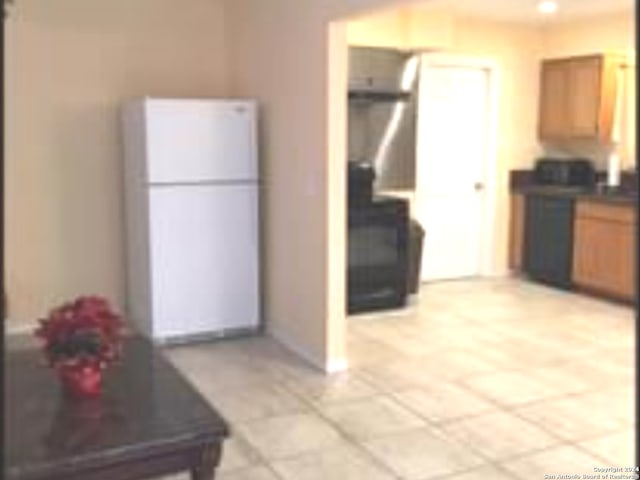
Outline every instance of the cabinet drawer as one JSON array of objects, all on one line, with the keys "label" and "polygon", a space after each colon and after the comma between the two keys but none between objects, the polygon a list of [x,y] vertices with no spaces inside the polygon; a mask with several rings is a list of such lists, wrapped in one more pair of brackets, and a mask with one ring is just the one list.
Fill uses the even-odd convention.
[{"label": "cabinet drawer", "polygon": [[576,208],[576,216],[579,218],[590,218],[599,219],[627,224],[636,223],[637,215],[637,209],[630,205],[617,205],[591,201],[578,201]]}]

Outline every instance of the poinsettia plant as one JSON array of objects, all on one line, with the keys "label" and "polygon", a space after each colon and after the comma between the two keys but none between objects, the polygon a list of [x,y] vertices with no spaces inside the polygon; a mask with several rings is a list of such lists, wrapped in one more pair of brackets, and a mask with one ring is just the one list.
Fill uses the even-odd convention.
[{"label": "poinsettia plant", "polygon": [[123,320],[111,307],[106,299],[98,296],[81,296],[71,302],[65,303],[53,309],[46,318],[39,319],[39,325],[34,334],[44,342],[43,349],[47,362],[52,368],[77,367],[81,368],[88,367],[102,370],[117,360],[121,354],[123,335]]}]

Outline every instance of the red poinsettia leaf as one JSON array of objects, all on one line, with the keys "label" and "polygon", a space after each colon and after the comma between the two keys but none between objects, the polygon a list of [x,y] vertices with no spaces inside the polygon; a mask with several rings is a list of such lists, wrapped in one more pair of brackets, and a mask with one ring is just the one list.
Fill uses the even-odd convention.
[{"label": "red poinsettia leaf", "polygon": [[111,307],[105,298],[97,296],[81,296],[70,302],[64,303],[50,311],[47,317],[38,320],[38,327],[33,332],[43,345],[45,356],[49,364],[55,368],[62,366],[90,365],[94,367],[105,368],[116,359],[120,352],[123,338],[122,332],[124,323],[121,318]]}]

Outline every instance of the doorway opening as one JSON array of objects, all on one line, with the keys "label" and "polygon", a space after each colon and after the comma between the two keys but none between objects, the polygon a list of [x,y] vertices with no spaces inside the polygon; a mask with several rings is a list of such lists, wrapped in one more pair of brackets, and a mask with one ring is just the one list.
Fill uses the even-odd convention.
[{"label": "doorway opening", "polygon": [[[497,166],[495,146],[497,90],[497,68],[491,61],[458,55],[400,51],[392,49],[349,47],[347,132],[348,210],[348,300],[356,290],[363,290],[370,296],[384,295],[384,287],[395,300],[385,307],[402,306],[405,300],[397,303],[398,279],[375,286],[365,277],[358,283],[350,261],[366,257],[368,252],[381,250],[386,242],[395,253],[386,257],[407,260],[407,265],[401,269],[407,285],[417,283],[409,275],[417,276],[423,282],[491,275],[495,259],[494,241]],[[367,238],[358,240],[351,221],[362,208],[373,208],[392,198],[405,202],[408,220],[403,228],[410,232],[405,239],[374,234],[372,228],[366,229]],[[356,246],[370,244],[379,246],[355,252]],[[417,292],[414,286],[402,295]],[[399,252],[405,240],[407,252]]]},{"label": "doorway opening", "polygon": [[[501,275],[500,246],[495,246],[501,234],[498,224],[498,173],[496,141],[498,110],[498,67],[495,61],[479,56],[474,57],[444,48],[409,48],[405,45],[385,41],[379,44],[354,41],[349,18],[330,23],[330,36],[338,32],[329,43],[335,47],[330,56],[330,79],[339,78],[341,93],[332,82],[330,97],[344,102],[338,107],[331,101],[329,122],[338,118],[344,137],[340,157],[348,166],[354,152],[371,152],[370,165],[380,167],[383,159],[387,162],[381,176],[373,183],[374,195],[394,197],[407,202],[410,221],[422,228],[422,235],[410,235],[420,238],[419,256],[409,251],[407,270],[407,287],[414,283],[417,287],[407,288],[407,306],[413,303],[412,295],[430,283],[463,278]],[[374,92],[371,97],[360,91],[367,87],[362,78],[352,78],[351,52],[356,48],[381,51],[379,62],[395,56],[402,68],[397,68],[388,85],[395,85],[397,92]],[[378,121],[379,138],[371,140],[370,135],[375,128],[357,131],[354,138],[350,137],[355,119],[361,122],[367,112],[371,120]],[[394,145],[390,137],[409,139],[411,120],[405,117],[412,112],[415,116],[412,155],[407,155],[407,145]],[[343,232],[347,240],[345,266],[349,266],[349,227]],[[393,166],[387,157],[398,152],[402,160]],[[414,70],[408,66],[415,66],[415,82],[409,88],[408,73]],[[347,278],[340,282],[348,293],[348,268],[343,268]],[[339,138],[333,124],[329,138]],[[389,103],[372,105],[377,94],[380,100]],[[407,167],[405,160],[412,157],[413,164]],[[429,16],[440,19],[441,13],[435,12]],[[407,95],[415,94],[413,106]],[[354,20],[361,27],[363,17]],[[335,153],[336,143],[331,143],[330,149]],[[409,278],[410,274],[416,277],[415,283]],[[352,106],[351,99],[360,102]],[[339,168],[336,162],[332,162],[333,168]],[[371,149],[364,144],[368,139]],[[348,211],[348,201],[343,206]],[[386,121],[379,121],[386,114]]]}]

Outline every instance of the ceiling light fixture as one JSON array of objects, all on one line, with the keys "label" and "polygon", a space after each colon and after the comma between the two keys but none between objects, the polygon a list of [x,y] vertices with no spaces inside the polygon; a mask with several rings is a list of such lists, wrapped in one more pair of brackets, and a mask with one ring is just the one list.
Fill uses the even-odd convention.
[{"label": "ceiling light fixture", "polygon": [[558,8],[558,4],[553,0],[540,0],[542,1],[538,2],[537,7],[538,11],[543,14],[552,14],[556,12]]}]

